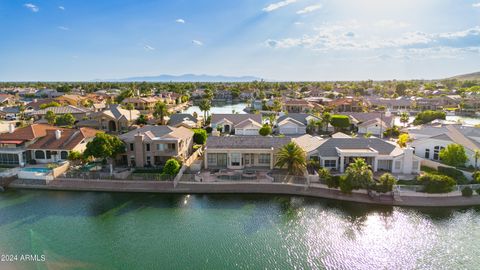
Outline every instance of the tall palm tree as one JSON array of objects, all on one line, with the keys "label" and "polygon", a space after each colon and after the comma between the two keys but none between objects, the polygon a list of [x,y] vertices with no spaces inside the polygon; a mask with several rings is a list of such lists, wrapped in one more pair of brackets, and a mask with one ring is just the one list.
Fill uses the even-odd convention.
[{"label": "tall palm tree", "polygon": [[125,109],[128,110],[129,110],[130,117],[129,122],[132,123],[133,123],[132,118],[132,110],[134,109],[134,105],[131,103],[129,103],[125,105]]},{"label": "tall palm tree", "polygon": [[475,164],[475,170],[479,169],[478,168],[478,161],[480,158],[480,150],[476,149],[474,152]]},{"label": "tall palm tree", "polygon": [[332,118],[330,113],[328,112],[323,112],[321,119],[321,120],[323,124],[324,126],[325,124],[325,131],[328,132],[328,126],[331,120],[331,118]]},{"label": "tall palm tree", "polygon": [[305,171],[307,162],[306,161],[306,154],[304,150],[294,142],[290,142],[282,147],[279,151],[277,155],[277,161],[275,166],[282,168],[287,167],[288,174],[299,175],[303,175]]},{"label": "tall palm tree", "polygon": [[156,103],[155,106],[153,114],[155,118],[160,118],[160,124],[163,125],[164,125],[164,117],[168,114],[167,105],[163,102],[160,101]]},{"label": "tall palm tree", "polygon": [[207,112],[209,111],[211,107],[211,103],[209,99],[202,99],[199,104],[199,107],[202,112],[203,112],[204,116],[204,125],[206,125],[207,116]]}]

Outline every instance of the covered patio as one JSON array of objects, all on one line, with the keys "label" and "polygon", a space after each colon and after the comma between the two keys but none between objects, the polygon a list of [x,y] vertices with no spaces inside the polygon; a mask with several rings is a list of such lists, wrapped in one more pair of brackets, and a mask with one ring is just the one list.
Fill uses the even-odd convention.
[{"label": "covered patio", "polygon": [[340,160],[339,169],[340,173],[343,173],[350,163],[354,162],[355,158],[361,158],[365,160],[371,167],[374,172],[378,171],[377,170],[377,166],[378,164],[377,159],[379,152],[372,148],[362,149],[341,149],[336,146],[336,150]]}]

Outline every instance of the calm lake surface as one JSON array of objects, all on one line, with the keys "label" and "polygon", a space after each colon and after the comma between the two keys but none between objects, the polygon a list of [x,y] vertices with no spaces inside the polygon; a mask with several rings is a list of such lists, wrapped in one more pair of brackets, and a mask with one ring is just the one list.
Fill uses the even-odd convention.
[{"label": "calm lake surface", "polygon": [[[234,112],[236,113],[245,114],[246,112],[242,111],[249,105],[246,103],[237,103],[233,104],[223,103],[213,104],[209,112],[210,114],[214,113],[219,114],[230,114]],[[182,112],[185,113],[193,114],[193,112],[197,112],[198,115],[203,115],[203,113],[198,106],[192,106]]]},{"label": "calm lake surface", "polygon": [[0,262],[0,269],[283,269],[478,269],[480,265],[480,208],[452,209],[421,209],[373,206],[288,196],[183,195],[42,191],[11,190],[0,194],[0,254],[33,254],[46,256],[46,262],[22,262],[10,263]]}]

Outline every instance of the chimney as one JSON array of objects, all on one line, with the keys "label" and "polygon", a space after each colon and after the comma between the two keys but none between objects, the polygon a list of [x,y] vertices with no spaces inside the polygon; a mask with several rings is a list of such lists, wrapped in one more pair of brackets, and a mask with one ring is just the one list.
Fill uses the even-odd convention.
[{"label": "chimney", "polygon": [[61,135],[62,131],[60,130],[55,130],[55,137],[57,140],[61,138]]},{"label": "chimney", "polygon": [[9,133],[13,133],[15,131],[15,127],[14,123],[10,123],[8,127],[8,129]]}]

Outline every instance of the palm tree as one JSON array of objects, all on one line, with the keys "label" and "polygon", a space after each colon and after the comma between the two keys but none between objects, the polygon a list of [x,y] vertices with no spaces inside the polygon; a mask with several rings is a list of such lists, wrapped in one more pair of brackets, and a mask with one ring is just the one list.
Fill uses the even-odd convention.
[{"label": "palm tree", "polygon": [[168,114],[167,105],[163,102],[160,101],[156,103],[155,106],[153,114],[155,118],[160,118],[160,124],[163,125],[164,125],[164,117]]},{"label": "palm tree", "polygon": [[202,99],[199,104],[199,107],[202,112],[203,112],[204,116],[204,125],[206,125],[207,116],[207,112],[209,111],[211,107],[211,103],[209,99]]},{"label": "palm tree", "polygon": [[354,162],[350,163],[346,170],[345,175],[346,179],[348,182],[351,188],[356,189],[363,188],[368,189],[372,186],[373,182],[373,174],[369,166],[366,161],[362,158],[354,158]]},{"label": "palm tree", "polygon": [[409,121],[409,114],[406,112],[402,112],[400,116],[400,122],[404,124],[404,128],[405,126]]},{"label": "palm tree", "polygon": [[306,155],[305,151],[294,142],[290,142],[282,147],[279,151],[277,155],[277,161],[275,166],[280,168],[287,167],[288,174],[297,175],[303,175],[306,168]]},{"label": "palm tree", "polygon": [[480,150],[476,149],[474,152],[475,164],[475,170],[479,169],[478,168],[478,161],[480,158]]},{"label": "palm tree", "polygon": [[328,126],[331,120],[331,114],[329,112],[325,112],[322,114],[321,121],[325,127],[325,131],[328,132]]},{"label": "palm tree", "polygon": [[129,103],[125,105],[125,109],[128,110],[129,110],[130,117],[129,122],[132,123],[132,110],[134,109],[134,105],[131,103]]}]

